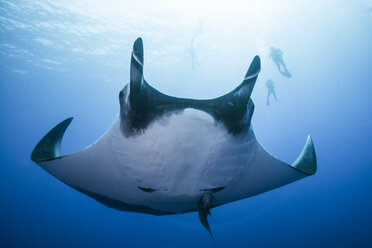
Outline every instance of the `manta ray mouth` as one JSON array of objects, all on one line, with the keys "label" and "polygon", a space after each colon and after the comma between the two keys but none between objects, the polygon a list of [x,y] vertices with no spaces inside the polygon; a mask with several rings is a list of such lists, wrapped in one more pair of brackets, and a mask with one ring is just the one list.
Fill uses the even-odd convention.
[{"label": "manta ray mouth", "polygon": [[203,100],[180,98],[169,96],[158,91],[149,84],[144,78],[143,72],[144,60],[143,43],[141,38],[138,38],[133,45],[130,73],[130,84],[126,85],[119,95],[122,126],[122,131],[125,136],[135,135],[144,131],[149,125],[153,121],[161,116],[169,114],[189,108],[192,108],[206,112],[212,116],[216,121],[222,123],[226,128],[228,132],[234,135],[238,135],[248,129],[250,124],[254,109],[254,104],[250,97],[261,68],[260,58],[255,56],[241,84],[230,92],[222,96],[213,99]]}]

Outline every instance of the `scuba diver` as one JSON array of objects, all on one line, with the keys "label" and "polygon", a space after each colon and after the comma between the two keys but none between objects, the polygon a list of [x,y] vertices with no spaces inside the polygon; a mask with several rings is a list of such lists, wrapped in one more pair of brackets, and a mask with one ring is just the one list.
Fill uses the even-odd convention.
[{"label": "scuba diver", "polygon": [[274,83],[271,79],[268,79],[266,82],[266,86],[268,90],[266,103],[268,107],[270,104],[269,98],[272,93],[273,97],[274,95],[275,101],[277,101],[277,97],[274,88],[275,90]]},{"label": "scuba diver", "polygon": [[202,33],[204,24],[202,19],[199,19],[199,20],[194,31],[193,30],[193,35],[191,41],[190,47],[188,51],[189,54],[191,58],[191,63],[193,71],[198,63],[198,61],[197,56],[195,48],[195,42]]},{"label": "scuba diver", "polygon": [[194,46],[194,39],[193,37],[191,44],[191,46],[189,50],[189,54],[191,58],[192,67],[193,71],[195,69],[195,65],[197,62],[196,52]]},{"label": "scuba diver", "polygon": [[[292,77],[291,76],[291,74],[287,69],[282,57],[283,53],[281,50],[273,47],[270,47],[271,51],[269,55],[270,59],[271,57],[273,61],[276,65],[279,72],[284,76],[288,78]],[[281,65],[284,68],[282,69],[281,70]]]}]

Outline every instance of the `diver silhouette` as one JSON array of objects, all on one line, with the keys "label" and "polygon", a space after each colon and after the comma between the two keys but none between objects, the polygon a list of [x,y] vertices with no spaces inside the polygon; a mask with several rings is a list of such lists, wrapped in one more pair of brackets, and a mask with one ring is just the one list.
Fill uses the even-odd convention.
[{"label": "diver silhouette", "polygon": [[192,68],[194,71],[195,67],[195,66],[197,62],[196,52],[194,46],[194,36],[192,39],[191,45],[189,49],[189,54],[191,58]]},{"label": "diver silhouette", "polygon": [[271,94],[274,96],[276,102],[277,101],[277,97],[275,91],[274,82],[270,79],[269,78],[266,82],[266,86],[268,90],[266,102],[267,106],[271,105],[270,104],[270,102],[269,98]]},{"label": "diver silhouette", "polygon": [[202,19],[199,19],[195,29],[194,28],[193,34],[188,52],[191,58],[191,63],[193,71],[198,63],[198,61],[195,47],[195,43],[199,36],[202,34],[204,23]]},{"label": "diver silhouette", "polygon": [[[279,72],[284,76],[288,78],[292,77],[291,76],[291,74],[287,69],[282,57],[283,53],[280,49],[272,47],[270,47],[271,51],[269,55],[270,59],[271,57],[273,61],[276,65]],[[283,69],[280,68],[283,67]]]}]

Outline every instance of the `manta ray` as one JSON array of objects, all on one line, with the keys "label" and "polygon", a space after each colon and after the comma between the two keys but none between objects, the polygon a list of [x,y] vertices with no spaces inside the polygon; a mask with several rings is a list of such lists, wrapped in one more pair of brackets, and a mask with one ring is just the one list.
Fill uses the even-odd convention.
[{"label": "manta ray", "polygon": [[207,218],[210,213],[210,209],[228,203],[250,197],[285,185],[315,173],[317,168],[316,157],[312,139],[308,136],[305,146],[296,160],[291,164],[280,161],[264,149],[256,139],[251,123],[254,107],[251,95],[261,67],[260,58],[255,56],[241,84],[229,93],[216,98],[207,100],[179,98],[166,95],[153,88],[143,77],[144,62],[143,41],[139,37],[134,43],[131,56],[130,81],[119,93],[120,111],[112,125],[104,135],[93,144],[77,152],[67,155],[61,155],[60,146],[62,137],[73,118],[68,118],[57,125],[42,138],[32,152],[31,159],[49,173],[64,183],[103,204],[117,210],[157,215],[166,215],[198,212],[201,224],[212,234]]}]

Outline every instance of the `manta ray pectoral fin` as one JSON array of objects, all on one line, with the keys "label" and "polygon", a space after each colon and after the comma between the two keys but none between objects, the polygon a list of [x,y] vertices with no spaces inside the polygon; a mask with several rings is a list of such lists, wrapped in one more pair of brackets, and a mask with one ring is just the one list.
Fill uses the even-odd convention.
[{"label": "manta ray pectoral fin", "polygon": [[207,219],[208,215],[211,215],[210,210],[210,208],[212,204],[213,199],[213,195],[210,193],[206,193],[204,194],[203,194],[199,201],[198,207],[199,213],[199,218],[201,223],[206,229],[210,234],[213,240],[214,240],[214,238],[210,229],[210,227]]},{"label": "manta ray pectoral fin", "polygon": [[306,143],[302,151],[295,161],[291,164],[292,167],[301,172],[308,175],[312,175],[316,173],[317,167],[317,163],[315,151],[313,143],[310,134],[307,138],[307,139]]},{"label": "manta ray pectoral fin", "polygon": [[35,162],[41,162],[55,159],[61,157],[60,152],[60,147],[61,141],[66,130],[73,118],[71,117],[63,121],[57,125],[44,136],[35,147],[31,155],[31,159]]}]

